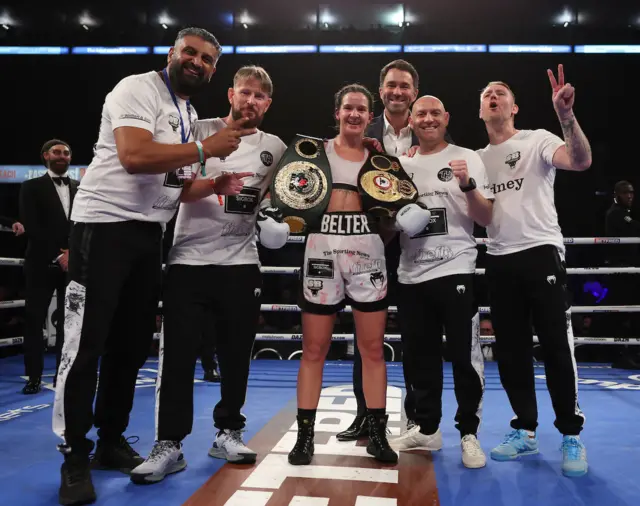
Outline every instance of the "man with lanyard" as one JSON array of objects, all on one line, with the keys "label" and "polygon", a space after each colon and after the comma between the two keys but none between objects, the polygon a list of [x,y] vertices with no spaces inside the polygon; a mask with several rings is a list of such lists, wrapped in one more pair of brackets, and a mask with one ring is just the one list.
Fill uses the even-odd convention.
[{"label": "man with lanyard", "polygon": [[[493,203],[483,164],[476,152],[447,143],[445,134],[450,115],[437,97],[425,96],[416,101],[412,109],[411,126],[420,140],[420,149],[413,158],[401,157],[400,161],[404,169],[411,174],[420,195],[418,204],[428,207],[431,215],[429,226],[413,235],[400,234],[401,254],[398,272],[398,311],[403,347],[403,367],[410,370],[415,406],[415,425],[390,443],[393,449],[400,450],[426,449],[434,451],[442,449],[442,436],[439,426],[442,418],[443,356],[442,336],[444,327],[448,353],[451,358],[458,410],[455,419],[460,433],[463,464],[469,468],[485,467],[486,459],[477,438],[484,387],[484,365],[479,339],[479,314],[474,299],[474,282],[477,248],[473,233],[475,222],[484,227],[491,221]],[[404,222],[412,216],[400,210],[396,221],[401,228],[410,229]]]},{"label": "man with lanyard", "polygon": [[578,403],[577,371],[574,353],[570,308],[566,287],[567,277],[564,259],[565,247],[554,203],[554,183],[556,168],[575,171],[586,171],[592,163],[591,148],[574,115],[575,90],[569,83],[565,84],[563,68],[560,64],[557,81],[551,69],[547,71],[552,87],[552,101],[564,135],[564,140],[545,130],[517,130],[513,124],[518,108],[512,90],[504,82],[490,82],[480,95],[480,117],[484,121],[489,138],[489,144],[478,152],[484,163],[495,198],[493,221],[487,228],[488,238],[486,272],[500,378],[515,414],[511,422],[512,430],[500,445],[491,451],[493,460],[508,461],[526,455],[538,453],[538,442],[535,431],[539,422],[534,379],[532,323],[536,330],[544,360],[546,380],[556,417],[555,426],[563,435],[563,474],[573,477],[585,475],[588,469],[585,446],[579,438],[585,419]]},{"label": "man with lanyard", "polygon": [[[193,185],[184,191],[176,225],[164,292],[164,333],[162,337],[156,399],[156,442],[147,460],[131,472],[131,481],[142,484],[159,482],[168,474],[183,470],[187,465],[182,452],[182,441],[191,432],[193,424],[193,380],[199,344],[211,327],[207,322],[214,320],[214,334],[221,373],[221,398],[213,410],[214,424],[218,431],[208,455],[237,464],[255,464],[257,454],[246,446],[242,438],[246,417],[240,412],[245,400],[252,352],[260,314],[262,281],[256,238],[256,215],[260,241],[267,248],[276,249],[285,245],[289,234],[289,225],[273,219],[278,210],[270,207],[268,198],[261,202],[270,185],[273,173],[287,147],[278,137],[258,130],[255,134],[245,137],[239,149],[224,160],[210,159],[206,165],[206,179],[230,172],[246,177],[241,195],[226,197],[221,204],[211,189],[197,192]],[[206,138],[243,116],[250,119],[244,126],[258,128],[272,102],[273,84],[267,72],[261,67],[250,66],[239,69],[228,93],[231,109],[228,117],[197,121],[196,138]]]},{"label": "man with lanyard", "polygon": [[[242,135],[253,133],[254,129],[242,130],[239,120],[200,142],[191,140],[191,126],[197,118],[188,98],[205,87],[213,74],[220,54],[220,46],[214,36],[202,29],[190,28],[180,32],[168,55],[166,68],[161,72],[154,71],[123,78],[105,98],[99,135],[93,158],[78,189],[71,217],[73,223],[70,236],[69,283],[66,294],[65,340],[58,375],[53,414],[53,431],[64,440],[59,447],[65,458],[61,471],[60,504],[71,505],[94,501],[96,497],[90,474],[89,455],[95,444],[85,436],[94,424],[97,428],[99,439],[91,467],[129,471],[144,461],[122,436],[128,425],[138,371],[146,360],[153,335],[161,282],[163,227],[175,215],[183,184],[181,177],[189,177],[191,165],[207,158],[227,156],[237,149]],[[215,181],[215,191],[221,194],[238,194],[243,182],[234,175],[225,175]],[[100,375],[94,418],[93,408],[99,359]]]}]

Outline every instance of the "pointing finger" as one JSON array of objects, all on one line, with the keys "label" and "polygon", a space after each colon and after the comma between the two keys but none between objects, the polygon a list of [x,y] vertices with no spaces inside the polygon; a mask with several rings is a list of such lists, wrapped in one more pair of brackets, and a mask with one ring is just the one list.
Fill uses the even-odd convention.
[{"label": "pointing finger", "polygon": [[238,179],[240,179],[253,176],[256,174],[252,172],[240,172],[238,173],[234,173],[234,176]]}]

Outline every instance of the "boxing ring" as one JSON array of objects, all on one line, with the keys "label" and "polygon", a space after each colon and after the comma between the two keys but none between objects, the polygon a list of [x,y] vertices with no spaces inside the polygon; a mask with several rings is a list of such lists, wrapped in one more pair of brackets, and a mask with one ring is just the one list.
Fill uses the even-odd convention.
[{"label": "boxing ring", "polygon": [[[640,417],[640,373],[612,368],[608,363],[577,363],[580,403],[587,417],[583,438],[589,455],[589,474],[574,480],[561,476],[560,436],[553,425],[553,410],[546,386],[544,365],[534,364],[535,386],[538,400],[540,453],[510,464],[488,460],[486,468],[469,471],[460,462],[459,435],[453,424],[456,408],[451,363],[444,363],[443,416],[441,426],[445,446],[438,452],[403,452],[396,467],[380,467],[369,457],[361,443],[337,443],[334,435],[348,426],[356,412],[356,401],[351,387],[352,365],[349,360],[326,361],[316,424],[316,452],[311,466],[289,466],[285,458],[295,439],[296,390],[299,361],[293,359],[300,351],[280,360],[254,360],[251,364],[247,396],[243,411],[248,420],[244,440],[259,455],[255,465],[236,466],[208,457],[206,449],[211,445],[211,410],[219,398],[220,384],[204,382],[198,365],[194,382],[194,428],[183,444],[188,469],[148,488],[131,484],[127,476],[114,472],[92,472],[98,495],[97,506],[134,503],[138,506],[446,506],[461,504],[468,506],[549,506],[584,505],[631,506],[640,496],[640,483],[635,477],[640,461],[637,422]],[[0,359],[0,442],[6,459],[0,459],[0,473],[6,503],[27,506],[56,506],[61,458],[54,448],[58,441],[51,431],[52,386],[50,382],[55,366],[54,356],[46,355],[42,392],[28,397],[19,393],[24,383],[22,355]],[[155,387],[159,365],[157,357],[150,356],[137,377],[135,400],[126,435],[140,437],[135,449],[146,456],[154,443]],[[485,390],[479,439],[486,454],[503,439],[513,413],[500,381],[496,362],[485,362]],[[391,435],[399,435],[405,426],[403,410],[404,380],[401,362],[387,362],[387,410]],[[640,267],[567,268],[569,276],[611,276],[640,274]],[[640,312],[640,305],[572,306],[572,313],[581,314]],[[565,245],[599,245],[640,244],[640,238],[590,238],[565,238]],[[574,344],[640,345],[640,338],[603,337],[574,337]],[[256,339],[261,342],[299,342],[303,339],[300,333],[259,333]],[[262,312],[300,312],[296,304],[262,304]],[[300,268],[263,266],[263,274],[295,276]],[[24,300],[0,301],[0,308],[23,308]],[[0,265],[21,267],[22,259],[0,257]],[[18,346],[24,341],[21,336],[0,341],[1,347]],[[333,341],[353,341],[353,334],[333,334]],[[386,345],[400,340],[400,334],[385,334]],[[480,336],[482,345],[494,343],[494,336]],[[479,307],[480,314],[490,314],[490,307]],[[301,244],[305,238],[293,237],[290,242]],[[476,269],[477,276],[485,275],[484,269]],[[96,441],[95,428],[88,436]],[[488,240],[476,239],[480,247]]]},{"label": "boxing ring", "polygon": [[[625,275],[640,274],[640,267],[595,267],[591,268],[567,268],[567,275]],[[590,237],[583,238],[564,238],[565,245],[617,245],[640,244],[640,238]],[[571,314],[609,313],[631,313],[640,312],[640,305],[619,305],[613,306],[600,305],[596,306],[571,306]],[[627,344],[632,345],[640,345],[640,336],[633,338],[622,338],[607,336],[601,337],[574,337],[574,345],[592,344],[613,345]],[[255,341],[301,341],[303,335],[299,333],[258,333]],[[300,308],[294,304],[274,304],[261,304],[261,312],[300,312]],[[260,268],[263,274],[284,275],[298,275],[300,268],[295,267],[272,267],[264,266]],[[25,307],[25,300],[11,300],[9,301],[0,301],[0,309]],[[10,266],[21,267],[24,259],[0,257],[0,266]],[[23,337],[0,339],[0,347],[16,346],[23,343]],[[333,334],[332,341],[354,341],[354,334]],[[401,340],[400,334],[385,334],[385,343],[397,342]],[[306,238],[302,236],[293,236],[289,238],[288,243],[297,244],[304,243]],[[480,336],[481,345],[490,344],[495,341],[494,336]],[[490,307],[481,305],[478,309],[480,314],[490,314]],[[479,246],[487,244],[488,238],[477,238],[476,242]],[[475,275],[484,275],[486,269],[476,269]],[[396,306],[390,306],[387,312],[392,313],[398,312]],[[342,312],[351,312],[351,307],[347,306]],[[48,337],[48,345],[53,346],[54,342]],[[537,336],[534,336],[534,343],[538,343]],[[294,352],[289,359],[299,352]],[[391,349],[392,357],[395,350]],[[446,342],[446,335],[442,338]],[[276,351],[271,348],[267,351]],[[157,333],[156,339],[160,338]]]}]

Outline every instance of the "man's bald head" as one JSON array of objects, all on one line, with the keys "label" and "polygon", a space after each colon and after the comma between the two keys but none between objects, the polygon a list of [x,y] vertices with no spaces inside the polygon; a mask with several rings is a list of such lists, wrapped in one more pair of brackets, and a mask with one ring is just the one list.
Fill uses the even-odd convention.
[{"label": "man's bald head", "polygon": [[430,144],[443,142],[449,122],[449,114],[446,110],[442,101],[438,97],[427,95],[420,98],[414,103],[410,119],[410,123],[415,133],[421,141]]},{"label": "man's bald head", "polygon": [[414,104],[413,110],[415,110],[416,106],[421,106],[429,108],[440,107],[443,113],[446,112],[445,106],[441,100],[437,97],[429,95],[425,95],[417,99],[417,100]]}]

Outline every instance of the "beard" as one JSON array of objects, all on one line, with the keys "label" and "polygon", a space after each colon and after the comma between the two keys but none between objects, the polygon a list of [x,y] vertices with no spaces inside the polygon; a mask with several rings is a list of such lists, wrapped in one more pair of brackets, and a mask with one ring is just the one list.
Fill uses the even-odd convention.
[{"label": "beard", "polygon": [[48,168],[57,175],[62,175],[68,171],[69,164],[67,162],[60,160],[50,160],[48,163]]},{"label": "beard", "polygon": [[[264,114],[260,115],[256,109],[246,109],[254,113],[254,116],[248,119],[243,128],[258,128],[262,123],[264,118]],[[232,107],[231,115],[233,120],[237,120],[241,119],[244,115],[243,110]]]},{"label": "beard", "polygon": [[[204,88],[208,82],[203,69],[199,69],[189,61],[185,62],[181,64],[179,60],[173,60],[169,65],[168,72],[171,84],[176,93],[189,97],[196,94]],[[192,75],[184,72],[188,69],[196,71],[199,75]]]}]

